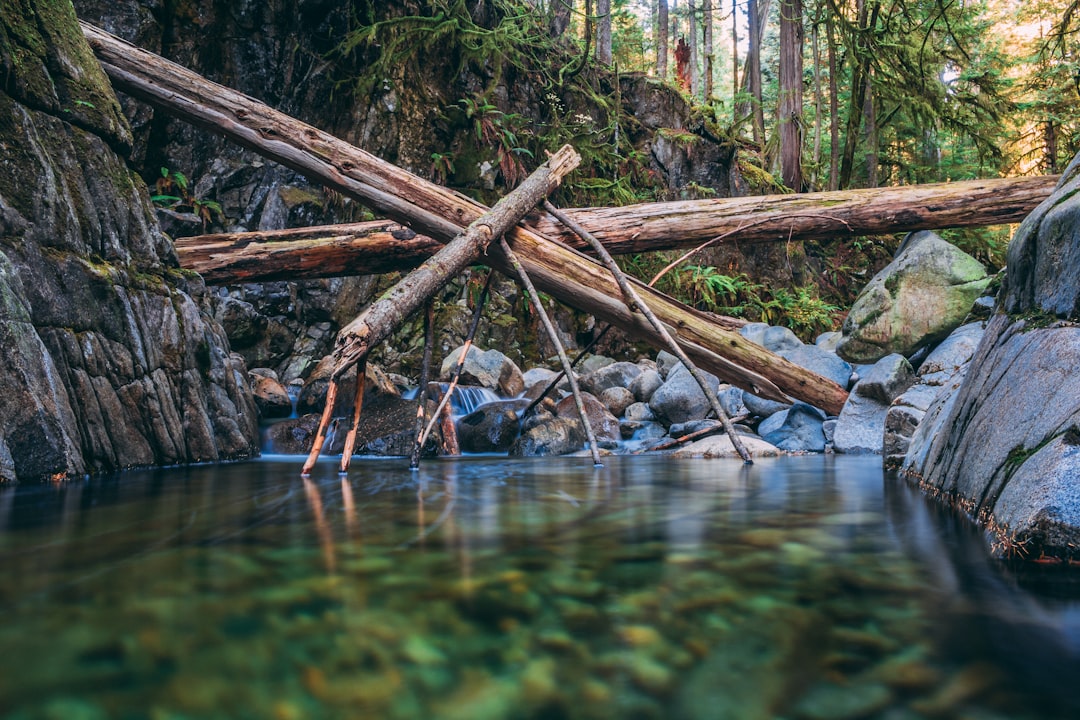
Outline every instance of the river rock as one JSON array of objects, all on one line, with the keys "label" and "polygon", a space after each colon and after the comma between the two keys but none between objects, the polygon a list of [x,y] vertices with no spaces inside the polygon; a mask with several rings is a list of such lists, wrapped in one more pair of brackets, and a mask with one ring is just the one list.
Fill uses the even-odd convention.
[{"label": "river rock", "polygon": [[[822,425],[826,418],[824,412],[807,404],[798,402],[789,409],[770,417],[758,427],[758,432],[763,440],[786,452],[822,452],[825,448],[826,441]],[[780,423],[773,422],[777,418],[781,418]],[[766,422],[776,426],[766,427]]]},{"label": "river rock", "polygon": [[[729,458],[740,458],[727,434],[720,434],[701,439],[693,442],[672,452],[674,457]],[[748,451],[754,457],[770,457],[784,454],[778,448],[760,438],[740,434],[740,439]]]},{"label": "river rock", "polygon": [[764,347],[764,333],[771,327],[768,323],[760,322],[748,323],[739,329],[739,333],[746,339],[754,343]]},{"label": "river rock", "polygon": [[841,332],[833,331],[829,331],[820,334],[815,340],[814,344],[824,350],[835,353],[836,348],[843,336]]},{"label": "river rock", "polygon": [[[619,422],[598,399],[588,393],[582,393],[581,397],[583,406],[593,432],[598,441],[604,440],[619,441],[622,437],[619,427]],[[577,407],[573,396],[569,396],[556,403],[556,413],[559,417],[576,420],[579,416]]]},{"label": "river rock", "polygon": [[633,394],[637,402],[647,403],[658,388],[662,386],[664,381],[660,374],[657,370],[645,368],[631,383],[628,388]]},{"label": "river rock", "polygon": [[673,354],[664,350],[658,352],[656,359],[657,370],[662,379],[666,380],[670,372],[677,366],[681,366],[681,361]]},{"label": "river rock", "polygon": [[600,396],[603,391],[615,387],[627,389],[635,379],[642,374],[642,370],[638,365],[628,362],[614,362],[586,375],[582,376],[579,384],[582,389],[596,396]]},{"label": "river rock", "polygon": [[852,374],[852,366],[832,352],[816,345],[804,345],[800,343],[797,347],[779,349],[777,354],[795,364],[830,380],[847,390]]},{"label": "river rock", "polygon": [[522,433],[508,451],[508,455],[527,457],[568,454],[582,449],[586,441],[586,436],[579,420],[555,416],[548,413],[536,413],[538,414],[524,423]]},{"label": "river rock", "polygon": [[899,353],[907,356],[924,346],[941,340],[962,323],[973,303],[992,281],[978,261],[931,232],[923,231],[908,236],[895,259],[872,279],[857,298],[843,325],[843,338],[837,347],[838,355],[851,362],[866,363],[874,362],[890,353]]},{"label": "river rock", "polygon": [[883,454],[886,417],[893,400],[914,382],[914,373],[906,358],[898,354],[891,354],[881,359],[865,372],[853,389],[838,418],[833,440],[835,452],[850,454]]},{"label": "river rock", "polygon": [[747,391],[742,391],[742,401],[745,407],[750,414],[755,417],[766,418],[774,414],[787,409],[791,405],[772,400],[761,398]]},{"label": "river rock", "polygon": [[[688,370],[680,364],[668,374],[666,382],[650,397],[649,405],[660,420],[669,424],[685,422],[689,420],[704,418],[712,408],[700,386]],[[709,373],[702,371],[714,392],[719,388],[719,380]]]},{"label": "river rock", "polygon": [[494,452],[506,452],[518,437],[520,424],[518,414],[520,402],[511,400],[487,403],[473,412],[459,419],[456,426],[460,446],[463,452],[483,453]]},{"label": "river rock", "polygon": [[272,370],[264,369],[253,369],[249,373],[254,401],[262,419],[275,419],[288,417],[293,411],[292,401],[286,389],[278,380],[276,374]]},{"label": "river rock", "polygon": [[[464,364],[461,369],[460,382],[464,384],[477,385],[496,391],[503,397],[517,397],[524,389],[524,383],[521,372],[517,365],[505,355],[497,350],[482,350],[473,345],[468,350]],[[464,348],[458,347],[443,360],[439,378],[445,381],[450,379],[450,375]]]},{"label": "river rock", "polygon": [[1076,490],[1078,448],[1080,441],[1080,383],[1076,380],[1080,362],[1080,283],[1080,234],[1080,161],[1077,157],[1066,170],[1055,192],[1021,224],[1008,248],[1008,270],[999,313],[993,317],[956,393],[935,401],[913,436],[902,470],[932,487],[969,504],[974,517],[993,520],[1001,549],[1024,546],[1026,555],[1036,557],[1041,553],[1075,557],[1080,543],[1080,502]]},{"label": "river rock", "polygon": [[629,390],[623,387],[614,387],[603,390],[598,398],[613,416],[617,417],[622,416],[627,407],[635,402],[634,394]]}]

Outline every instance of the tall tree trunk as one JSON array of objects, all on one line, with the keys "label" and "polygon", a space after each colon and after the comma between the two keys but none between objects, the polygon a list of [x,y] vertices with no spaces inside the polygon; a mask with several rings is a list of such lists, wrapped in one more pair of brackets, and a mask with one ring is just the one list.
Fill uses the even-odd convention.
[{"label": "tall tree trunk", "polygon": [[570,24],[573,10],[574,0],[551,0],[550,11],[549,29],[552,37],[558,38],[563,36]]},{"label": "tall tree trunk", "polygon": [[873,0],[872,10],[865,0],[859,0],[858,10],[857,35],[855,39],[851,86],[852,90],[851,102],[848,109],[848,118],[843,155],[841,159],[840,178],[839,182],[841,187],[850,186],[855,154],[857,147],[861,121],[863,115],[866,90],[866,85],[872,49],[871,34],[876,23],[880,8],[880,0]]},{"label": "tall tree trunk", "polygon": [[612,8],[611,0],[597,0],[597,34],[596,59],[602,66],[611,66],[613,61],[612,50],[612,18],[611,14]]},{"label": "tall tree trunk", "polygon": [[700,69],[700,47],[698,27],[697,11],[695,0],[688,0],[688,19],[690,54],[690,88],[691,94],[696,96],[700,95],[701,86]]},{"label": "tall tree trunk", "polygon": [[840,152],[839,129],[839,99],[837,58],[834,26],[831,13],[826,12],[825,16],[829,74],[829,111],[830,133],[830,157],[828,189],[835,192],[839,187],[839,170]]},{"label": "tall tree trunk", "polygon": [[814,93],[814,121],[812,163],[812,173],[810,185],[813,190],[818,188],[821,154],[822,126],[822,94],[819,29],[819,22],[817,18],[812,25],[812,50]]},{"label": "tall tree trunk", "polygon": [[745,104],[740,101],[740,90],[738,36],[738,23],[737,10],[739,0],[732,0],[732,57],[733,61],[732,92],[733,123],[737,123],[740,119],[740,108]]},{"label": "tall tree trunk", "polygon": [[657,15],[657,25],[656,40],[657,62],[656,74],[662,80],[666,80],[668,76],[668,57],[669,51],[668,47],[669,29],[670,24],[668,0],[659,0]]},{"label": "tall tree trunk", "polygon": [[879,180],[879,156],[878,147],[879,141],[877,124],[876,107],[871,79],[871,73],[868,72],[865,79],[866,84],[864,109],[866,137],[866,145],[865,160],[867,175],[867,188],[874,188],[878,186]]},{"label": "tall tree trunk", "polygon": [[704,49],[704,98],[707,103],[714,98],[714,47],[713,24],[713,0],[703,0]]},{"label": "tall tree trunk", "polygon": [[746,80],[749,91],[752,114],[753,140],[760,147],[764,147],[764,113],[761,68],[761,47],[768,8],[770,0],[748,0],[748,46]]},{"label": "tall tree trunk", "polygon": [[1049,173],[1058,173],[1058,163],[1057,159],[1058,151],[1058,135],[1056,126],[1053,120],[1049,120],[1044,123],[1044,133],[1045,165]]},{"label": "tall tree trunk", "polygon": [[803,43],[802,0],[780,0],[780,67],[778,109],[778,125],[780,148],[781,178],[786,186],[798,192],[802,190],[802,176],[801,157],[802,153],[803,77]]}]

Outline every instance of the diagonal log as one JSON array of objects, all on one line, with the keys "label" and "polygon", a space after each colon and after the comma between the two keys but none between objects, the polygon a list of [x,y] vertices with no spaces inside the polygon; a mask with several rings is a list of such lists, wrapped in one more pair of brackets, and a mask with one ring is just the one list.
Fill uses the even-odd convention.
[{"label": "diagonal log", "polygon": [[[196,125],[221,134],[316,181],[362,201],[376,211],[440,241],[448,241],[485,211],[483,205],[415,176],[318,129],[287,116],[247,96],[211,82],[194,73],[87,24],[80,23],[89,44],[117,88]],[[696,363],[726,381],[771,399],[787,400],[789,395],[838,415],[848,395],[843,388],[746,340],[737,332],[738,322],[694,310],[638,282],[634,287]],[[662,348],[662,341],[642,318],[634,315],[621,301],[621,292],[603,266],[571,248],[550,241],[520,225],[507,233],[507,240],[539,290],[623,329],[633,336]],[[514,272],[507,258],[493,245],[486,262],[507,274]]]},{"label": "diagonal log", "polygon": [[[723,242],[743,244],[776,241],[798,241],[954,227],[970,227],[1019,222],[1054,190],[1058,176],[988,179],[898,187],[787,195],[650,203],[611,208],[579,208],[565,211],[602,242],[612,255],[691,248],[722,236]],[[382,273],[413,268],[440,247],[438,241],[386,220],[296,229],[207,235],[176,240],[176,250],[182,266],[199,272],[211,284]],[[588,247],[546,213],[528,219],[525,224],[545,236],[590,253]]]}]

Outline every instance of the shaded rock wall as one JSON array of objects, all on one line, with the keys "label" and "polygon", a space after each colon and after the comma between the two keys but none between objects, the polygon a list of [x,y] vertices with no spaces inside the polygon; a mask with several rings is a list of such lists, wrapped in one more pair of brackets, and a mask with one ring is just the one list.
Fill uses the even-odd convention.
[{"label": "shaded rock wall", "polygon": [[1068,167],[1055,193],[1022,223],[1009,247],[1007,278],[1003,291],[1002,310],[992,318],[958,392],[931,410],[916,432],[904,462],[903,471],[921,480],[927,488],[959,504],[996,530],[1003,549],[1034,557],[1047,554],[1080,558],[1080,324],[1080,157]]},{"label": "shaded rock wall", "polygon": [[0,345],[3,349],[0,380],[0,478],[32,480],[140,465],[167,464],[245,456],[257,452],[256,418],[241,358],[231,355],[221,327],[209,317],[204,286],[196,276],[179,271],[170,245],[157,226],[143,182],[129,171],[122,155],[132,147],[132,134],[109,84],[83,40],[68,0],[0,0],[0,83]]}]

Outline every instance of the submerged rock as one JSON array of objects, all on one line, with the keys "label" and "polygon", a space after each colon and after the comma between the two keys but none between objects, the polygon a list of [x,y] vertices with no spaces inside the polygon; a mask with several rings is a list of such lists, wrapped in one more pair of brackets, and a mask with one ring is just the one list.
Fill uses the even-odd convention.
[{"label": "submerged rock", "polygon": [[892,262],[872,279],[856,300],[843,326],[843,337],[836,348],[840,358],[857,363],[872,363],[891,353],[910,355],[920,348],[941,340],[962,323],[974,302],[992,281],[978,261],[931,232],[924,231],[909,235]]}]

